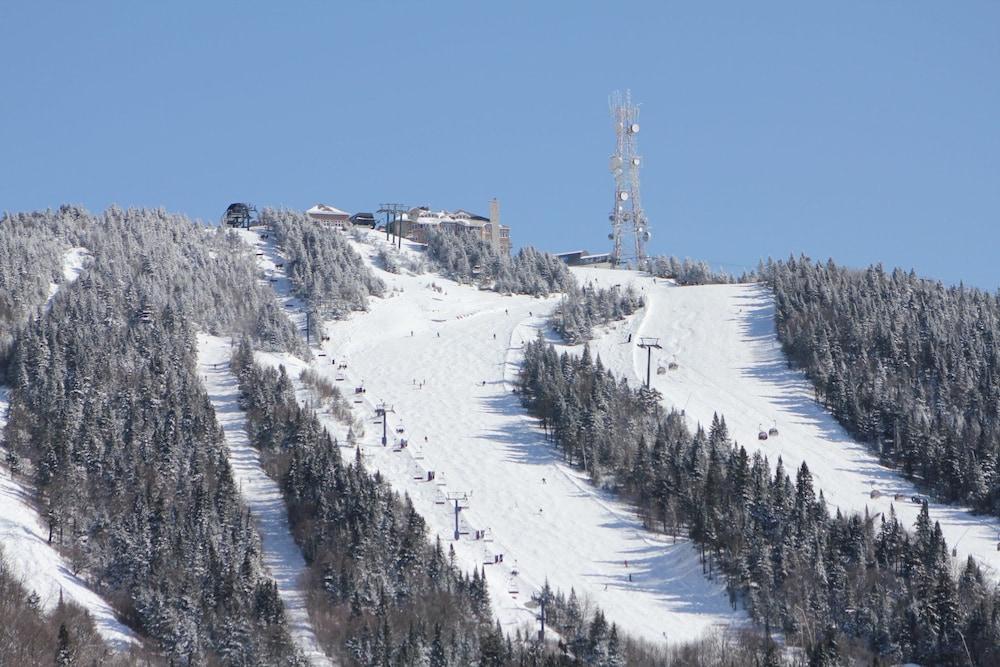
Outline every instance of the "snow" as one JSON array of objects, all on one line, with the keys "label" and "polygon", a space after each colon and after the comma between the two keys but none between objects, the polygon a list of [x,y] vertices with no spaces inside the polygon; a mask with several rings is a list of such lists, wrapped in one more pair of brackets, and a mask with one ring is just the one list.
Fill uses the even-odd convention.
[{"label": "snow", "polygon": [[[453,546],[462,569],[485,568],[494,611],[508,632],[525,625],[536,627],[535,610],[525,602],[548,580],[552,586],[593,601],[630,634],[655,642],[694,640],[712,627],[745,621],[744,613],[731,610],[722,584],[704,578],[694,546],[645,532],[629,507],[591,485],[580,472],[564,466],[536,423],[526,415],[508,384],[518,366],[521,344],[543,326],[558,298],[508,297],[458,284],[435,275],[393,275],[373,266],[380,236],[370,232],[369,243],[355,246],[389,287],[387,298],[371,298],[369,311],[324,324],[328,340],[310,364],[286,354],[257,353],[259,362],[286,365],[304,401],[308,397],[296,377],[308,365],[342,389],[366,427],[361,447],[366,466],[381,473],[397,491],[408,493],[432,532]],[[251,231],[241,235],[265,255],[257,259],[280,296],[287,297],[288,284],[275,265],[282,261],[272,242]],[[391,446],[381,446],[382,426],[375,423],[375,409],[383,401],[392,407],[387,424]],[[460,516],[461,539],[454,542],[454,495],[467,494]],[[323,414],[326,426],[344,442],[346,426]],[[404,450],[397,447],[401,438],[411,443]],[[486,539],[475,539],[475,531],[486,531]]]},{"label": "snow", "polygon": [[[62,270],[64,283],[73,283],[85,267],[90,257],[90,253],[88,249],[80,246],[71,248],[64,253]],[[60,288],[60,283],[50,283],[49,288],[49,294],[44,307],[47,310],[53,298]]]},{"label": "snow", "polygon": [[[58,604],[60,595],[86,609],[93,617],[97,631],[114,650],[123,650],[137,641],[135,633],[117,619],[111,605],[74,574],[71,567],[62,556],[48,541],[48,529],[42,522],[34,500],[34,494],[28,485],[12,478],[8,469],[4,465],[0,477],[0,544],[3,548],[3,556],[26,588],[38,594],[43,609],[50,611]],[[89,252],[84,248],[76,247],[66,252],[63,266],[64,284],[74,281],[83,268]],[[0,435],[5,427],[9,406],[9,388],[0,385]],[[53,284],[46,307],[61,286]],[[0,458],[5,453],[0,446]]]},{"label": "snow", "polygon": [[[789,368],[775,333],[773,296],[765,286],[754,284],[680,287],[631,272],[592,268],[573,268],[579,280],[603,285],[632,283],[647,300],[647,305],[626,322],[609,328],[590,345],[608,367],[634,384],[645,380],[647,354],[636,346],[639,336],[659,336],[663,350],[653,350],[652,385],[663,394],[665,405],[684,410],[691,423],[710,424],[714,411],[725,416],[730,435],[749,451],[762,450],[774,466],[780,455],[790,476],[805,461],[832,509],[887,514],[891,505],[903,523],[911,528],[921,507],[909,499],[921,493],[897,471],[882,465],[866,446],[851,439],[833,417],[815,401],[811,384],[802,372]],[[971,554],[996,579],[1000,573],[1000,554],[997,550],[1000,522],[988,516],[974,515],[962,507],[930,502],[931,519],[939,521],[948,544],[955,547],[961,564]],[[760,442],[757,432],[777,425],[781,435]],[[657,368],[676,360],[679,369],[657,375]],[[882,494],[880,498],[869,497],[874,489]],[[633,334],[632,345],[625,342],[629,333]]]},{"label": "snow", "polygon": [[238,383],[229,366],[231,350],[229,340],[205,334],[198,334],[199,368],[219,423],[223,430],[234,476],[244,500],[252,511],[262,542],[262,554],[266,567],[277,584],[279,595],[284,605],[290,635],[312,665],[333,665],[320,647],[307,612],[307,595],[300,583],[306,571],[305,561],[292,535],[287,516],[287,510],[278,484],[268,476],[261,466],[257,451],[250,444],[246,429],[246,415],[240,408]]}]

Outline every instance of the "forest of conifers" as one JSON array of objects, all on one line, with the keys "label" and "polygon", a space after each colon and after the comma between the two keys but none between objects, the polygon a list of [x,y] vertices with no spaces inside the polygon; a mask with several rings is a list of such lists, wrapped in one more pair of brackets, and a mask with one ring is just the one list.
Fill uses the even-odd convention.
[{"label": "forest of conifers", "polygon": [[[913,527],[894,518],[831,513],[806,464],[793,471],[731,443],[723,415],[695,433],[651,391],[634,389],[589,354],[560,354],[542,339],[526,344],[517,392],[566,462],[633,503],[649,530],[695,541],[707,576],[724,583],[734,607],[745,607],[756,631],[667,650],[639,642],[571,590],[542,590],[559,643],[541,645],[533,636],[504,634],[494,616],[483,572],[461,570],[412,505],[323,429],[312,410],[298,402],[288,375],[254,363],[254,349],[308,355],[302,337],[259,275],[253,251],[235,235],[159,210],[112,208],[101,214],[66,208],[0,217],[0,382],[9,388],[9,411],[2,435],[3,471],[29,490],[54,548],[141,639],[133,649],[117,654],[104,643],[84,610],[67,601],[47,611],[0,560],[1,663],[301,665],[278,591],[262,560],[260,535],[233,477],[222,433],[196,366],[198,331],[235,341],[233,362],[251,440],[265,471],[281,488],[292,533],[306,561],[310,617],[322,647],[344,665],[547,665],[780,664],[783,644],[801,647],[802,662],[832,666],[853,658],[867,663],[1000,664],[1000,592],[974,560],[953,563],[949,546],[924,509]],[[790,361],[806,370],[820,400],[848,430],[936,497],[1000,516],[1000,353],[1000,301],[993,295],[873,267],[861,272],[802,259],[766,263],[758,272],[775,293],[777,332]],[[582,286],[557,258],[528,247],[507,258],[476,239],[436,233],[419,259],[382,249],[377,260],[388,271],[433,272],[503,294],[563,295],[550,323],[568,343],[587,342],[597,327],[628,316],[644,306],[634,290]],[[267,209],[260,215],[282,248],[295,295],[320,317],[339,319],[364,310],[387,289],[343,234],[314,226],[300,213]],[[651,271],[686,283],[729,282],[700,263],[658,258]],[[88,264],[74,283],[62,277],[63,255],[71,247],[87,248]]]}]

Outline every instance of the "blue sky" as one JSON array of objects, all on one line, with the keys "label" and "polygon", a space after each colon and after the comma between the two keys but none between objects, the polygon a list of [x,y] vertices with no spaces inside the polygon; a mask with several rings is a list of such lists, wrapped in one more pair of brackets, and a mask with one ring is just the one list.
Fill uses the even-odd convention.
[{"label": "blue sky", "polygon": [[36,2],[0,4],[0,210],[28,210],[76,202],[96,211],[112,203],[163,207],[214,222],[231,200],[304,208],[320,200],[353,211],[375,209],[382,200],[488,212],[488,199],[498,197],[516,245],[529,243],[548,250],[605,250],[612,185],[606,162],[615,142],[606,99],[613,90],[628,87],[641,105],[644,203],[653,229],[652,252],[699,258],[737,270],[764,257],[803,253],[856,266],[878,261],[951,282],[1000,288],[1000,2],[687,3],[485,2],[168,2]]}]

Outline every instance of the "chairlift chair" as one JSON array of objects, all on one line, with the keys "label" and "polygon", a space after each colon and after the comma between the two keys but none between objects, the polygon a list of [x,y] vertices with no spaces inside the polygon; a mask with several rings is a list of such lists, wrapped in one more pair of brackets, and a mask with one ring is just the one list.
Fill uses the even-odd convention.
[{"label": "chairlift chair", "polygon": [[679,366],[679,365],[674,358],[668,365],[668,370],[675,371],[673,370],[678,370]]}]

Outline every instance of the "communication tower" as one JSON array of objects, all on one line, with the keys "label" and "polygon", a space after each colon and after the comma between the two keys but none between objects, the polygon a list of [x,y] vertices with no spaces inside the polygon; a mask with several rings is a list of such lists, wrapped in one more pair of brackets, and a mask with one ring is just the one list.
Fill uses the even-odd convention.
[{"label": "communication tower", "polygon": [[650,238],[649,225],[641,205],[639,173],[641,158],[638,153],[636,137],[640,128],[638,121],[639,108],[631,102],[630,91],[626,90],[624,94],[617,91],[609,98],[609,104],[616,132],[616,149],[609,162],[609,168],[615,180],[614,203],[609,219],[613,228],[608,238],[614,242],[610,260],[613,266],[623,265],[634,261],[637,268],[643,267],[646,261],[645,245]]}]

